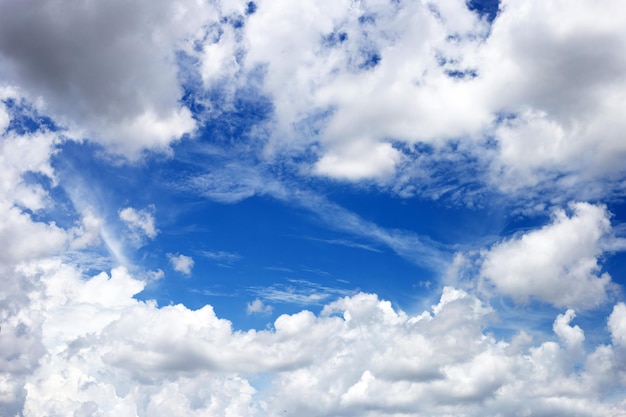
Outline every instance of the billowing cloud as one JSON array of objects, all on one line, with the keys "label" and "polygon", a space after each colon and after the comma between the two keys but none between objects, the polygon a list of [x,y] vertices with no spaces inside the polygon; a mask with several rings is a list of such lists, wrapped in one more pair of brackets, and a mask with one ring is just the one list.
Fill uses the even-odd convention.
[{"label": "billowing cloud", "polygon": [[168,253],[167,256],[173,268],[177,271],[182,273],[189,276],[194,265],[194,261],[193,258],[185,255]]},{"label": "billowing cloud", "polygon": [[3,0],[0,7],[4,10],[0,19],[0,74],[20,86],[33,100],[43,98],[43,108],[76,133],[97,141],[113,151],[135,159],[143,149],[168,150],[169,144],[195,128],[195,123],[189,110],[180,104],[182,90],[179,84],[176,57],[177,44],[199,29],[208,11],[195,1],[163,2],[86,1],[78,4],[63,0],[54,0],[33,9],[21,1]]},{"label": "billowing cloud", "polygon": [[[353,2],[302,2],[297,5],[263,1],[255,2],[254,13],[245,16],[242,9],[223,1],[223,23],[211,26],[196,53],[202,64],[203,79],[207,88],[224,85],[226,78],[234,88],[244,82],[243,74],[253,74],[254,85],[259,88],[272,99],[273,109],[270,138],[266,148],[266,154],[311,152],[316,158],[308,172],[344,180],[379,179],[398,186],[398,179],[409,188],[424,180],[424,176],[416,176],[415,155],[409,152],[409,163],[401,156],[409,149],[421,149],[426,144],[444,152],[427,154],[441,165],[455,160],[453,154],[460,152],[480,162],[480,180],[508,194],[537,187],[558,188],[568,192],[575,186],[594,198],[620,184],[614,180],[623,173],[622,161],[626,150],[618,132],[625,130],[619,104],[624,101],[626,59],[618,52],[626,46],[620,1],[605,0],[600,8],[560,1],[548,4],[539,0],[501,1],[497,16],[491,25],[468,7],[464,0],[441,3],[409,3],[401,5],[375,1]],[[232,15],[240,12],[240,25],[233,24]],[[285,22],[277,28],[275,21]]]},{"label": "billowing cloud", "polygon": [[[78,415],[97,411],[146,416],[168,412],[177,415],[219,414],[236,416],[277,415],[286,411],[304,416],[343,415],[348,416],[414,414],[471,416],[509,414],[525,409],[529,414],[615,416],[623,406],[618,397],[605,397],[606,393],[619,388],[618,380],[596,386],[604,374],[595,372],[602,366],[619,373],[618,363],[610,360],[616,347],[602,344],[586,352],[580,347],[585,334],[579,326],[570,324],[575,315],[570,310],[554,319],[555,336],[539,343],[521,334],[510,340],[498,339],[484,331],[495,311],[463,290],[446,287],[437,305],[416,315],[408,315],[372,294],[358,294],[327,304],[319,316],[307,311],[277,317],[271,330],[234,332],[229,321],[218,318],[210,306],[192,311],[181,305],[159,307],[153,302],[141,302],[132,297],[145,286],[121,267],[83,280],[80,271],[56,261],[36,261],[18,270],[18,278],[34,285],[34,298],[21,300],[17,312],[2,323],[3,359],[19,348],[21,361],[0,361],[3,381],[2,410],[32,416],[49,414]],[[271,372],[269,379],[257,386],[253,375]],[[610,327],[615,330],[620,310],[619,304],[609,320]],[[581,361],[571,362],[572,348],[576,348]]]},{"label": "billowing cloud", "polygon": [[608,322],[609,329],[610,329],[614,344],[619,346],[626,347],[626,305],[623,303],[618,303],[614,308]]},{"label": "billowing cloud", "polygon": [[610,216],[605,207],[586,203],[572,203],[569,207],[570,214],[561,209],[555,211],[551,223],[538,230],[528,232],[495,245],[485,253],[481,271],[481,275],[495,286],[496,291],[520,301],[526,301],[530,297],[562,307],[590,308],[604,302],[611,287],[611,279],[608,273],[602,271],[598,261],[605,249],[609,249],[614,238],[611,233]]}]

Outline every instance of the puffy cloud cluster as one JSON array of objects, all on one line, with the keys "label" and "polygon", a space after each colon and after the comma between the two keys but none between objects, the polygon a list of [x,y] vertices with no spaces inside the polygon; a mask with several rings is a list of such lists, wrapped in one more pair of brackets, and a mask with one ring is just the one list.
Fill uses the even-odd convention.
[{"label": "puffy cloud cluster", "polygon": [[[404,181],[403,191],[426,179],[418,174],[424,163],[405,151],[419,144],[431,145],[444,153],[428,155],[442,165],[455,159],[450,153],[464,153],[479,160],[483,171],[481,180],[507,193],[540,186],[568,189],[577,185],[592,197],[600,197],[623,173],[624,142],[618,133],[624,130],[620,104],[624,101],[626,61],[621,53],[626,43],[623,27],[626,22],[620,1],[608,0],[593,6],[583,2],[503,1],[492,24],[467,7],[466,1],[392,3],[374,0],[358,2],[338,1],[288,3],[262,0],[254,3],[254,14],[245,14],[244,7],[221,1],[225,23],[213,25],[195,55],[202,63],[201,71],[206,87],[224,84],[241,85],[241,74],[262,73],[261,91],[271,97],[274,110],[268,153],[312,151],[318,157],[307,172],[344,180]],[[453,142],[452,152],[444,144]]]},{"label": "puffy cloud cluster", "polygon": [[508,193],[535,187],[581,188],[589,199],[619,185],[626,148],[620,134],[625,128],[620,111],[624,100],[626,59],[619,52],[626,46],[622,5],[618,0],[604,0],[600,6],[562,0],[548,4],[539,0],[503,1],[492,24],[468,7],[465,1],[390,3],[386,1],[303,1],[296,4],[273,1],[162,1],[114,2],[53,0],[34,10],[17,0],[3,0],[0,21],[0,76],[36,101],[75,137],[90,138],[133,160],[146,149],[168,151],[170,144],[196,129],[197,120],[206,120],[207,114],[193,114],[183,102],[185,80],[200,78],[192,95],[214,114],[230,109],[236,91],[257,91],[269,98],[273,109],[264,156],[313,154],[299,172],[350,181],[375,180],[392,185],[403,194],[411,194],[430,176],[421,172],[427,164],[413,152],[425,144],[441,151],[425,155],[439,166],[455,161],[454,153],[466,154],[479,161],[481,181]]},{"label": "puffy cloud cluster", "polygon": [[404,313],[372,294],[359,294],[329,303],[318,316],[308,311],[278,317],[270,330],[234,331],[229,321],[218,318],[209,305],[194,311],[180,305],[159,307],[153,302],[141,302],[132,297],[146,285],[121,268],[85,279],[80,271],[56,259],[29,262],[14,270],[14,277],[32,288],[17,307],[17,314],[3,318],[0,408],[5,415],[106,415],[129,416],[215,415],[240,416],[295,414],[306,416],[343,415],[347,416],[426,415],[560,415],[619,416],[625,404],[610,394],[626,381],[619,357],[623,354],[624,305],[618,303],[608,320],[614,343],[584,348],[584,330],[570,322],[576,317],[571,309],[554,319],[555,336],[539,343],[523,332],[509,340],[499,339],[485,331],[495,312],[474,296],[452,287],[445,287],[438,303],[417,316]]}]

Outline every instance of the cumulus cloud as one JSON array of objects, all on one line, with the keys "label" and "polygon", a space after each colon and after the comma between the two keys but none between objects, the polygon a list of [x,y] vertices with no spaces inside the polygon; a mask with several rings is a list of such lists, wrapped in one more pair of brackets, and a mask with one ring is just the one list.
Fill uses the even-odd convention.
[{"label": "cumulus cloud", "polygon": [[42,98],[44,108],[80,137],[85,136],[101,143],[111,150],[131,158],[138,157],[142,149],[168,150],[169,144],[196,127],[190,111],[179,103],[182,93],[178,78],[175,52],[179,43],[199,29],[208,10],[195,1],[185,1],[176,3],[143,1],[130,3],[119,1],[106,2],[94,1],[77,3],[60,0],[48,2],[33,10],[21,1],[3,0],[1,6],[4,12],[0,18],[0,73],[11,82],[17,84],[33,99]]},{"label": "cumulus cloud", "polygon": [[531,297],[561,307],[591,308],[607,300],[607,293],[611,287],[611,278],[608,273],[602,272],[598,259],[613,239],[610,222],[610,215],[604,206],[585,203],[573,203],[569,205],[570,214],[561,208],[554,212],[552,222],[540,229],[532,231],[497,244],[485,252],[481,270],[482,277],[495,286],[496,291],[519,301],[526,301]]},{"label": "cumulus cloud", "polygon": [[340,179],[359,180],[393,175],[395,167],[401,158],[400,152],[396,150],[388,143],[382,143],[373,147],[365,141],[352,143],[349,148],[336,153],[332,151],[324,155],[315,165],[315,172],[319,174]]},{"label": "cumulus cloud", "polygon": [[[624,100],[626,59],[617,52],[626,46],[620,1],[605,0],[600,8],[562,0],[548,5],[539,0],[503,1],[492,24],[467,7],[467,2],[389,4],[384,2],[304,1],[296,5],[264,1],[250,3],[242,1],[182,2],[92,2],[65,8],[67,0],[56,0],[33,12],[17,0],[3,0],[0,49],[3,77],[35,98],[41,97],[47,112],[72,129],[72,136],[90,138],[133,159],[145,149],[167,150],[172,142],[195,129],[196,121],[182,101],[184,77],[199,76],[204,90],[195,92],[205,107],[217,113],[231,108],[238,89],[270,100],[272,110],[264,130],[269,133],[262,156],[271,160],[278,154],[308,157],[297,161],[304,173],[351,181],[374,180],[407,194],[436,173],[411,152],[425,145],[442,152],[427,154],[426,159],[445,164],[461,151],[480,165],[471,178],[508,193],[545,187],[586,192],[586,198],[598,198],[609,189],[624,187],[618,180],[626,150],[619,134],[625,128],[620,105]],[[241,199],[253,194],[247,183],[238,187]],[[194,115],[200,121],[210,116]]]},{"label": "cumulus cloud", "polygon": [[[403,152],[417,145],[429,145],[444,151],[439,162],[444,163],[461,150],[481,162],[480,180],[507,193],[539,187],[556,187],[568,192],[576,185],[596,198],[608,188],[622,186],[612,181],[623,172],[622,161],[626,150],[618,132],[625,130],[620,103],[624,101],[626,59],[617,52],[626,46],[620,1],[606,0],[601,7],[563,1],[547,4],[539,0],[503,1],[492,25],[469,9],[463,0],[441,3],[412,3],[397,5],[377,1],[351,2],[301,2],[297,5],[258,1],[253,14],[244,17],[242,7],[222,4],[223,23],[211,27],[199,54],[205,86],[223,85],[225,78],[240,86],[243,73],[255,74],[262,67],[261,91],[271,97],[274,111],[266,154],[312,152],[316,158],[308,172],[348,181],[375,179],[393,184],[395,179],[414,185],[425,179],[416,176],[413,164],[404,164]],[[242,15],[240,26],[230,24],[233,12]],[[238,61],[232,58],[240,55],[246,59]]]},{"label": "cumulus cloud", "polygon": [[[134,413],[139,416],[216,414],[232,416],[277,415],[286,411],[304,416],[343,415],[349,416],[415,414],[472,416],[510,414],[524,409],[528,414],[615,416],[624,404],[604,394],[620,387],[618,380],[597,388],[595,371],[615,346],[602,344],[586,355],[587,364],[581,367],[569,361],[571,346],[578,346],[585,335],[578,326],[569,325],[574,316],[570,310],[554,319],[555,336],[534,344],[530,338],[524,348],[485,332],[494,311],[471,294],[446,286],[437,305],[416,315],[406,314],[374,295],[361,293],[327,304],[319,316],[307,311],[278,317],[270,330],[234,331],[229,321],[218,318],[209,305],[194,311],[180,305],[162,307],[132,298],[146,285],[121,268],[84,279],[80,271],[58,261],[34,261],[17,270],[17,278],[33,285],[34,295],[18,304],[17,312],[3,323],[1,344],[4,359],[19,348],[22,362],[0,361],[4,381],[2,409],[30,416],[50,414],[77,415],[99,412]],[[257,386],[253,375],[269,372],[267,381]],[[620,311],[618,306],[608,322],[615,323]],[[610,369],[617,371],[617,362],[607,362]]]},{"label": "cumulus cloud", "polygon": [[612,313],[609,318],[608,323],[609,329],[610,329],[614,344],[619,346],[626,347],[626,305],[623,303],[618,303],[614,308]]},{"label": "cumulus cloud", "polygon": [[194,265],[194,260],[190,257],[185,255],[168,253],[167,256],[173,268],[177,271],[182,273],[189,276]]},{"label": "cumulus cloud", "polygon": [[118,214],[120,219],[125,222],[134,235],[134,240],[139,240],[144,236],[145,236],[151,239],[155,238],[158,232],[155,226],[155,221],[152,212],[155,208],[151,207],[150,211],[146,210],[138,210],[131,207],[127,207],[120,210]]},{"label": "cumulus cloud", "polygon": [[248,315],[253,314],[269,314],[273,311],[273,307],[269,305],[264,304],[263,301],[258,298],[253,301],[246,304],[246,311]]}]

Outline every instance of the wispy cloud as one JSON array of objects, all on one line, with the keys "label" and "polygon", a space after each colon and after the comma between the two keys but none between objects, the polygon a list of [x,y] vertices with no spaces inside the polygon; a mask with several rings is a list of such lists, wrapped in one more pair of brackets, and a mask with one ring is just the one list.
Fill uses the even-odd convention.
[{"label": "wispy cloud", "polygon": [[327,239],[311,237],[306,237],[300,237],[303,239],[330,244],[332,245],[336,245],[354,248],[361,249],[373,252],[381,253],[382,251],[374,246],[356,242],[350,240],[344,239]]},{"label": "wispy cloud", "polygon": [[293,269],[285,267],[277,266],[266,266],[268,267],[264,267],[264,269],[274,271],[276,271],[288,273],[292,273],[294,272]]},{"label": "wispy cloud", "polygon": [[[218,201],[230,203],[255,195],[271,196],[287,205],[303,208],[311,212],[331,229],[348,233],[370,242],[388,247],[404,258],[418,265],[437,271],[444,271],[452,257],[449,248],[428,238],[407,230],[384,228],[364,219],[357,214],[331,201],[326,197],[312,190],[293,184],[297,177],[286,176],[282,181],[264,170],[263,164],[255,167],[233,163],[226,171],[212,171],[210,180],[203,176],[193,178],[185,183],[177,185],[193,192],[198,192]],[[356,243],[345,240],[324,241],[331,244],[341,244],[377,252],[378,249],[368,244]],[[246,192],[242,194],[238,188],[238,184],[246,184]],[[253,184],[249,180],[250,170],[253,172]]]},{"label": "wispy cloud", "polygon": [[281,303],[287,303],[306,306],[307,305],[320,305],[333,299],[346,296],[352,295],[357,291],[326,286],[321,284],[306,280],[289,279],[286,283],[279,283],[264,287],[250,287],[248,291],[263,300]]},{"label": "wispy cloud", "polygon": [[199,254],[204,257],[212,260],[221,262],[229,264],[233,263],[241,259],[241,257],[239,254],[225,251],[198,251]]}]

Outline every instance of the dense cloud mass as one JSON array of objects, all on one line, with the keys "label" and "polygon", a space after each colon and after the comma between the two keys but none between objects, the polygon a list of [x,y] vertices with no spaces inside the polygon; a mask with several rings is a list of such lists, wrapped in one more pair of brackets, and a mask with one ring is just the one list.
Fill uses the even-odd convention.
[{"label": "dense cloud mass", "polygon": [[162,150],[167,148],[169,143],[192,131],[196,125],[190,111],[179,103],[183,93],[178,81],[175,51],[176,44],[200,28],[204,8],[194,1],[173,3],[167,2],[84,1],[78,2],[60,0],[48,1],[35,5],[13,0],[4,0],[1,5],[3,12],[0,17],[0,70],[9,81],[17,83],[33,101],[43,99],[42,107],[58,118],[60,123],[91,139],[102,142],[112,150],[134,158],[144,148]]},{"label": "dense cloud mass", "polygon": [[[278,317],[271,330],[233,331],[230,322],[217,318],[210,305],[195,311],[180,305],[161,307],[131,298],[145,286],[121,267],[85,280],[79,271],[53,258],[20,265],[12,277],[31,289],[27,297],[15,302],[13,311],[2,320],[3,380],[2,410],[8,416],[23,408],[24,416],[53,415],[119,415],[123,416],[182,415],[279,415],[283,410],[305,416],[342,415],[502,415],[517,412],[539,415],[561,415],[618,416],[626,403],[604,402],[626,377],[623,370],[625,309],[620,302],[607,320],[614,344],[585,347],[584,330],[572,323],[576,315],[570,309],[554,318],[554,337],[541,343],[522,331],[507,342],[483,331],[495,311],[467,292],[445,286],[438,304],[418,315],[409,315],[393,309],[390,303],[370,294],[358,294],[326,305],[319,317],[308,311]],[[254,384],[263,374],[273,375],[255,389]]]},{"label": "dense cloud mass", "polygon": [[[606,258],[626,247],[603,199],[621,199],[624,194],[626,71],[626,14],[620,1],[502,1],[493,22],[463,1],[244,1],[0,0],[0,415],[11,417],[66,416],[374,416],[626,416],[626,312],[621,285],[603,266]],[[288,297],[298,311],[273,317],[264,329],[238,329],[208,304],[195,309],[177,302],[166,306],[139,296],[166,273],[147,264],[157,256],[188,281],[199,272],[202,257],[231,269],[242,256],[206,245],[194,252],[166,245],[140,257],[135,251],[171,236],[157,220],[156,193],[110,201],[76,179],[100,176],[93,166],[68,168],[67,146],[88,143],[97,159],[112,170],[128,164],[149,165],[177,158],[177,145],[199,141],[197,154],[181,149],[180,161],[195,166],[193,172],[172,179],[155,167],[153,175],[176,191],[230,205],[258,195],[313,214],[315,221],[368,243],[329,238],[323,242],[378,254],[384,250],[439,273],[430,293],[433,305],[406,311],[368,291],[327,290],[335,298],[257,288],[252,301],[242,304],[243,315],[269,318],[276,309],[269,303]],[[316,180],[363,186],[402,198],[448,199],[445,204],[489,204],[480,196],[496,194],[518,213],[550,212],[547,223],[484,243],[447,246],[398,228],[380,226],[317,193]],[[540,327],[513,322],[505,333],[494,330],[502,317],[496,298],[518,306],[534,303],[552,314]],[[600,325],[584,318],[589,311],[601,311]],[[231,136],[225,139],[209,128],[220,123]],[[319,310],[300,308],[310,300],[319,301]],[[246,121],[234,120],[241,108],[248,109]]]}]

